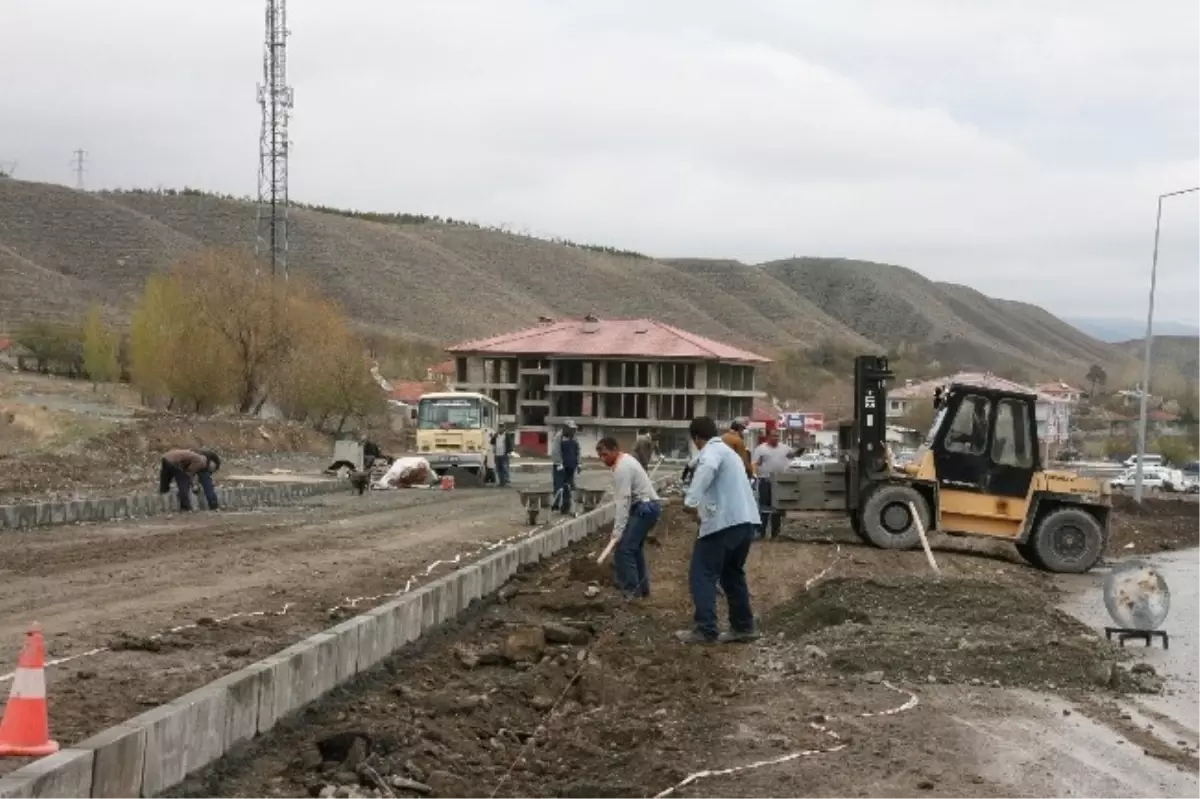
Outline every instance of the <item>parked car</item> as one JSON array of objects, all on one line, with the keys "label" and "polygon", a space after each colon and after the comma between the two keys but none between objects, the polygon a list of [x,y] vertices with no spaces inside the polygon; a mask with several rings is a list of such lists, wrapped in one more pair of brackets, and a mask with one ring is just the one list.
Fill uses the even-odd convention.
[{"label": "parked car", "polygon": [[790,460],[788,468],[796,470],[808,470],[822,468],[828,465],[836,464],[837,460],[825,454],[817,452],[808,452]]},{"label": "parked car", "polygon": [[[1169,470],[1151,467],[1143,467],[1142,484],[1144,489],[1155,490],[1164,490],[1169,476]],[[1110,482],[1111,487],[1122,490],[1134,488],[1136,480],[1136,469],[1131,467]]]},{"label": "parked car", "polygon": [[[1151,467],[1160,467],[1164,465],[1164,459],[1162,455],[1146,453],[1143,457],[1142,463],[1144,468]],[[1135,453],[1122,463],[1127,469],[1132,469],[1136,467],[1138,463],[1138,457]]]}]

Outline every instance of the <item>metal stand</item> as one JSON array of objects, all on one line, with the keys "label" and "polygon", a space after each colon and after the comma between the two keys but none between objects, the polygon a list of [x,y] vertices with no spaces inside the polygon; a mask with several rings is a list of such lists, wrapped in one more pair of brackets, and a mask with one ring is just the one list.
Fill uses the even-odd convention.
[{"label": "metal stand", "polygon": [[1106,640],[1111,640],[1115,634],[1123,648],[1127,639],[1142,639],[1147,647],[1151,646],[1153,638],[1161,638],[1164,650],[1169,649],[1169,637],[1167,632],[1162,630],[1141,630],[1129,628],[1113,627],[1105,627]]}]

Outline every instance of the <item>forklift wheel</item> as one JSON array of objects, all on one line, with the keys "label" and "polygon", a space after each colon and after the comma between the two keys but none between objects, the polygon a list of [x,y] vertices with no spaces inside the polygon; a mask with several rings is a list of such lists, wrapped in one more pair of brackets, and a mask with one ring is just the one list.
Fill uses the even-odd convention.
[{"label": "forklift wheel", "polygon": [[1049,512],[1039,521],[1031,542],[1041,566],[1050,572],[1061,573],[1084,573],[1091,569],[1102,556],[1107,542],[1103,529],[1095,517],[1083,509],[1074,507],[1065,507]]},{"label": "forklift wheel", "polygon": [[920,545],[920,537],[909,507],[910,503],[915,506],[925,530],[929,531],[929,509],[925,499],[917,490],[908,485],[890,484],[879,486],[871,493],[863,507],[861,523],[865,539],[874,546],[886,549],[911,549]]},{"label": "forklift wheel", "polygon": [[1031,542],[1025,543],[1016,543],[1015,546],[1019,555],[1031,565],[1037,568],[1045,568],[1037,554],[1036,549]]},{"label": "forklift wheel", "polygon": [[863,531],[861,517],[856,513],[850,515],[850,524],[851,528],[858,538],[868,545],[872,543]]}]

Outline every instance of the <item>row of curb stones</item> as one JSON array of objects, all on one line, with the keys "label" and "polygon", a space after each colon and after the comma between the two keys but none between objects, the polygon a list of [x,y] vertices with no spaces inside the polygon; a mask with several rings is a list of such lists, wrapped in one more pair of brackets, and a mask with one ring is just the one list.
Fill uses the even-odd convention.
[{"label": "row of curb stones", "polygon": [[387,603],[312,636],[265,659],[0,778],[0,799],[14,797],[148,797],[160,794],[238,745],[272,729],[283,717],[296,712],[339,685],[376,666],[399,649],[466,610],[474,602],[495,592],[525,564],[534,564],[614,522],[615,508],[611,502],[589,513],[516,542]]},{"label": "row of curb stones", "polygon": [[[178,512],[178,499],[173,491],[168,494],[144,493],[121,497],[0,505],[0,530],[18,530],[87,522],[98,522],[154,516]],[[330,480],[319,482],[223,487],[215,489],[221,508],[243,509],[282,504],[304,497],[346,490],[346,482]],[[206,507],[203,494],[197,497],[200,508]]]}]

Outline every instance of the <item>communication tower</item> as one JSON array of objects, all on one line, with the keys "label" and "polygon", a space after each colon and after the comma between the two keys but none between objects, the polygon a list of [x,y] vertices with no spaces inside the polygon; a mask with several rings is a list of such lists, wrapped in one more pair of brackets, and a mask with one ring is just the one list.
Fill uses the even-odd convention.
[{"label": "communication tower", "polygon": [[260,151],[257,192],[256,231],[255,254],[269,257],[273,274],[287,278],[288,228],[288,121],[293,102],[293,93],[286,80],[286,39],[289,33],[286,24],[286,0],[266,0],[263,79],[256,89],[261,111]]}]

